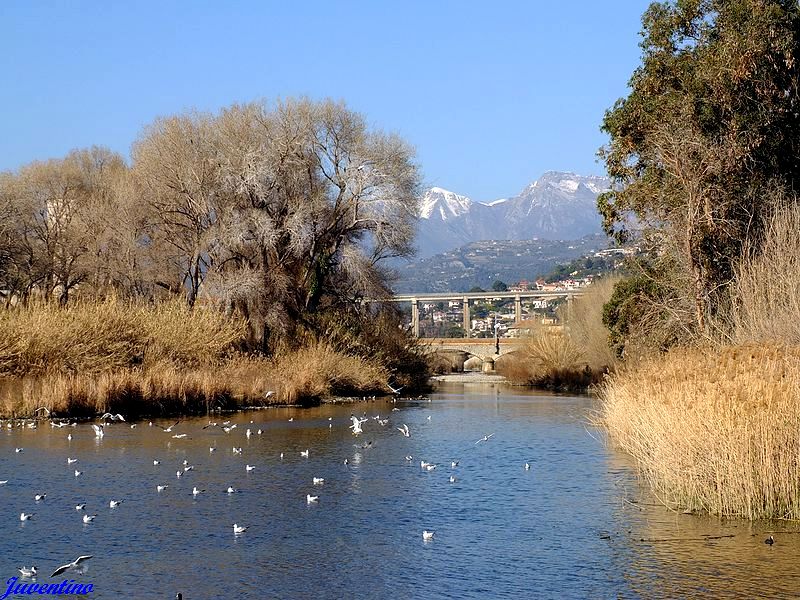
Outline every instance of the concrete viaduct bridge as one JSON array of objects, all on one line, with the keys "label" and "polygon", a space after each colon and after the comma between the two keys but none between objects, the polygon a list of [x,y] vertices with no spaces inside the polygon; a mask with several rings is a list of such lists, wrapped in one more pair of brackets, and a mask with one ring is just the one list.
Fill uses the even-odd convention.
[{"label": "concrete viaduct bridge", "polygon": [[482,359],[482,371],[491,373],[494,369],[494,362],[501,356],[519,349],[522,341],[512,338],[470,338],[470,303],[479,300],[514,299],[514,307],[515,323],[522,321],[522,301],[526,299],[535,300],[565,298],[570,306],[573,299],[582,295],[582,291],[574,290],[552,291],[534,291],[523,292],[438,293],[411,294],[395,295],[390,302],[411,303],[412,311],[412,332],[415,337],[420,337],[420,303],[445,302],[456,301],[462,303],[463,328],[468,338],[419,338],[434,352],[448,358],[457,370],[463,370],[464,364],[471,355]]}]

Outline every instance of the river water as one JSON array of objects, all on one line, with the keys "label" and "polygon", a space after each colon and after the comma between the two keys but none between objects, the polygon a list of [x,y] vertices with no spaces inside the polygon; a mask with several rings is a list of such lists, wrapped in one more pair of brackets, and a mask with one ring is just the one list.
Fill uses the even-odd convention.
[{"label": "river water", "polygon": [[[0,597],[19,566],[39,566],[36,583],[61,582],[65,576],[93,587],[92,598],[172,599],[180,591],[186,600],[221,598],[785,598],[800,597],[800,528],[788,522],[751,523],[677,514],[657,504],[637,481],[634,466],[626,456],[610,447],[588,421],[595,407],[592,398],[548,395],[492,385],[443,384],[426,400],[387,400],[304,409],[278,408],[214,417],[239,425],[227,434],[204,418],[182,420],[169,434],[161,429],[171,422],[110,425],[100,440],[88,424],[60,429],[48,427],[0,432],[0,502]],[[92,555],[83,573],[72,571],[51,579],[54,568],[85,554]],[[348,430],[350,412],[369,417],[358,438]],[[75,506],[83,501],[95,520],[85,525]],[[195,468],[178,479],[184,460]],[[420,469],[420,460],[437,464],[434,471]],[[405,437],[395,428],[406,423],[412,435]],[[248,527],[242,535],[233,534],[233,523]],[[422,530],[435,530],[433,540],[423,541]],[[762,542],[771,531],[777,543],[770,547]],[[36,514],[30,521],[20,522],[22,511]],[[109,508],[110,499],[124,500],[118,508]],[[36,493],[47,493],[45,501],[35,502]],[[312,485],[313,477],[325,478],[323,485]],[[389,418],[384,427],[371,417]],[[306,494],[320,496],[309,505]],[[193,486],[205,491],[194,498]],[[156,485],[170,485],[159,494]]]}]

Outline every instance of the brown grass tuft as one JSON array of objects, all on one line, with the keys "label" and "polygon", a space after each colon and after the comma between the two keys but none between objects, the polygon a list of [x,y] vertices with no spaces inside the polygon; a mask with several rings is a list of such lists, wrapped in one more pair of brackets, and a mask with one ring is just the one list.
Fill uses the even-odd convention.
[{"label": "brown grass tuft", "polygon": [[800,395],[800,348],[772,345],[727,347],[718,351],[706,349],[675,349],[665,356],[630,365],[611,377],[602,389],[602,420],[614,441],[637,459],[643,474],[657,494],[669,505],[718,515],[757,518],[800,518]]}]

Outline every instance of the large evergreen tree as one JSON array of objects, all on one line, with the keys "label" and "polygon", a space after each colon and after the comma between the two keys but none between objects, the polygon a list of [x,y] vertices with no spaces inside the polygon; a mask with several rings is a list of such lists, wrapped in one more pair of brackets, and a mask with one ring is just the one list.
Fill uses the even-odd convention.
[{"label": "large evergreen tree", "polygon": [[600,152],[617,187],[598,200],[607,231],[621,240],[637,235],[652,243],[658,257],[666,257],[674,280],[682,280],[689,303],[688,321],[695,333],[708,333],[710,319],[720,306],[735,263],[745,248],[758,248],[763,222],[779,199],[791,199],[800,178],[800,13],[797,0],[677,0],[653,3],[643,15],[642,65],[632,75],[629,95],[606,112],[602,128],[610,137],[610,143]]}]

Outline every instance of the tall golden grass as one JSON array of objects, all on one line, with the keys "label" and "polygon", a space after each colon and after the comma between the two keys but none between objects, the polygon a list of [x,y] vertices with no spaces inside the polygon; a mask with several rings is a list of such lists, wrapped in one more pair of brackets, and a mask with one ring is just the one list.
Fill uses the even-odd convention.
[{"label": "tall golden grass", "polygon": [[497,362],[497,371],[514,383],[560,389],[584,389],[598,382],[604,374],[615,367],[617,361],[608,340],[608,332],[602,322],[603,305],[611,298],[614,285],[620,278],[609,276],[595,280],[569,307],[564,306],[559,314],[563,327],[539,326],[526,337],[520,350]]},{"label": "tall golden grass", "polygon": [[[26,416],[43,406],[57,415],[88,416],[107,411],[137,417],[142,415],[204,413],[214,409],[234,409],[243,405],[310,402],[331,394],[376,393],[384,390],[388,372],[379,361],[351,355],[326,343],[312,341],[299,349],[289,349],[269,359],[241,354],[236,348],[246,335],[245,321],[207,309],[191,310],[178,302],[150,306],[130,305],[112,300],[100,303],[81,303],[64,308],[42,303],[0,312],[0,416]],[[267,391],[276,392],[267,399]]]},{"label": "tall golden grass", "polygon": [[637,459],[643,475],[667,505],[724,516],[800,519],[800,348],[762,345],[714,349],[674,349],[663,357],[655,357],[623,368],[603,385],[601,418],[615,442]]}]

